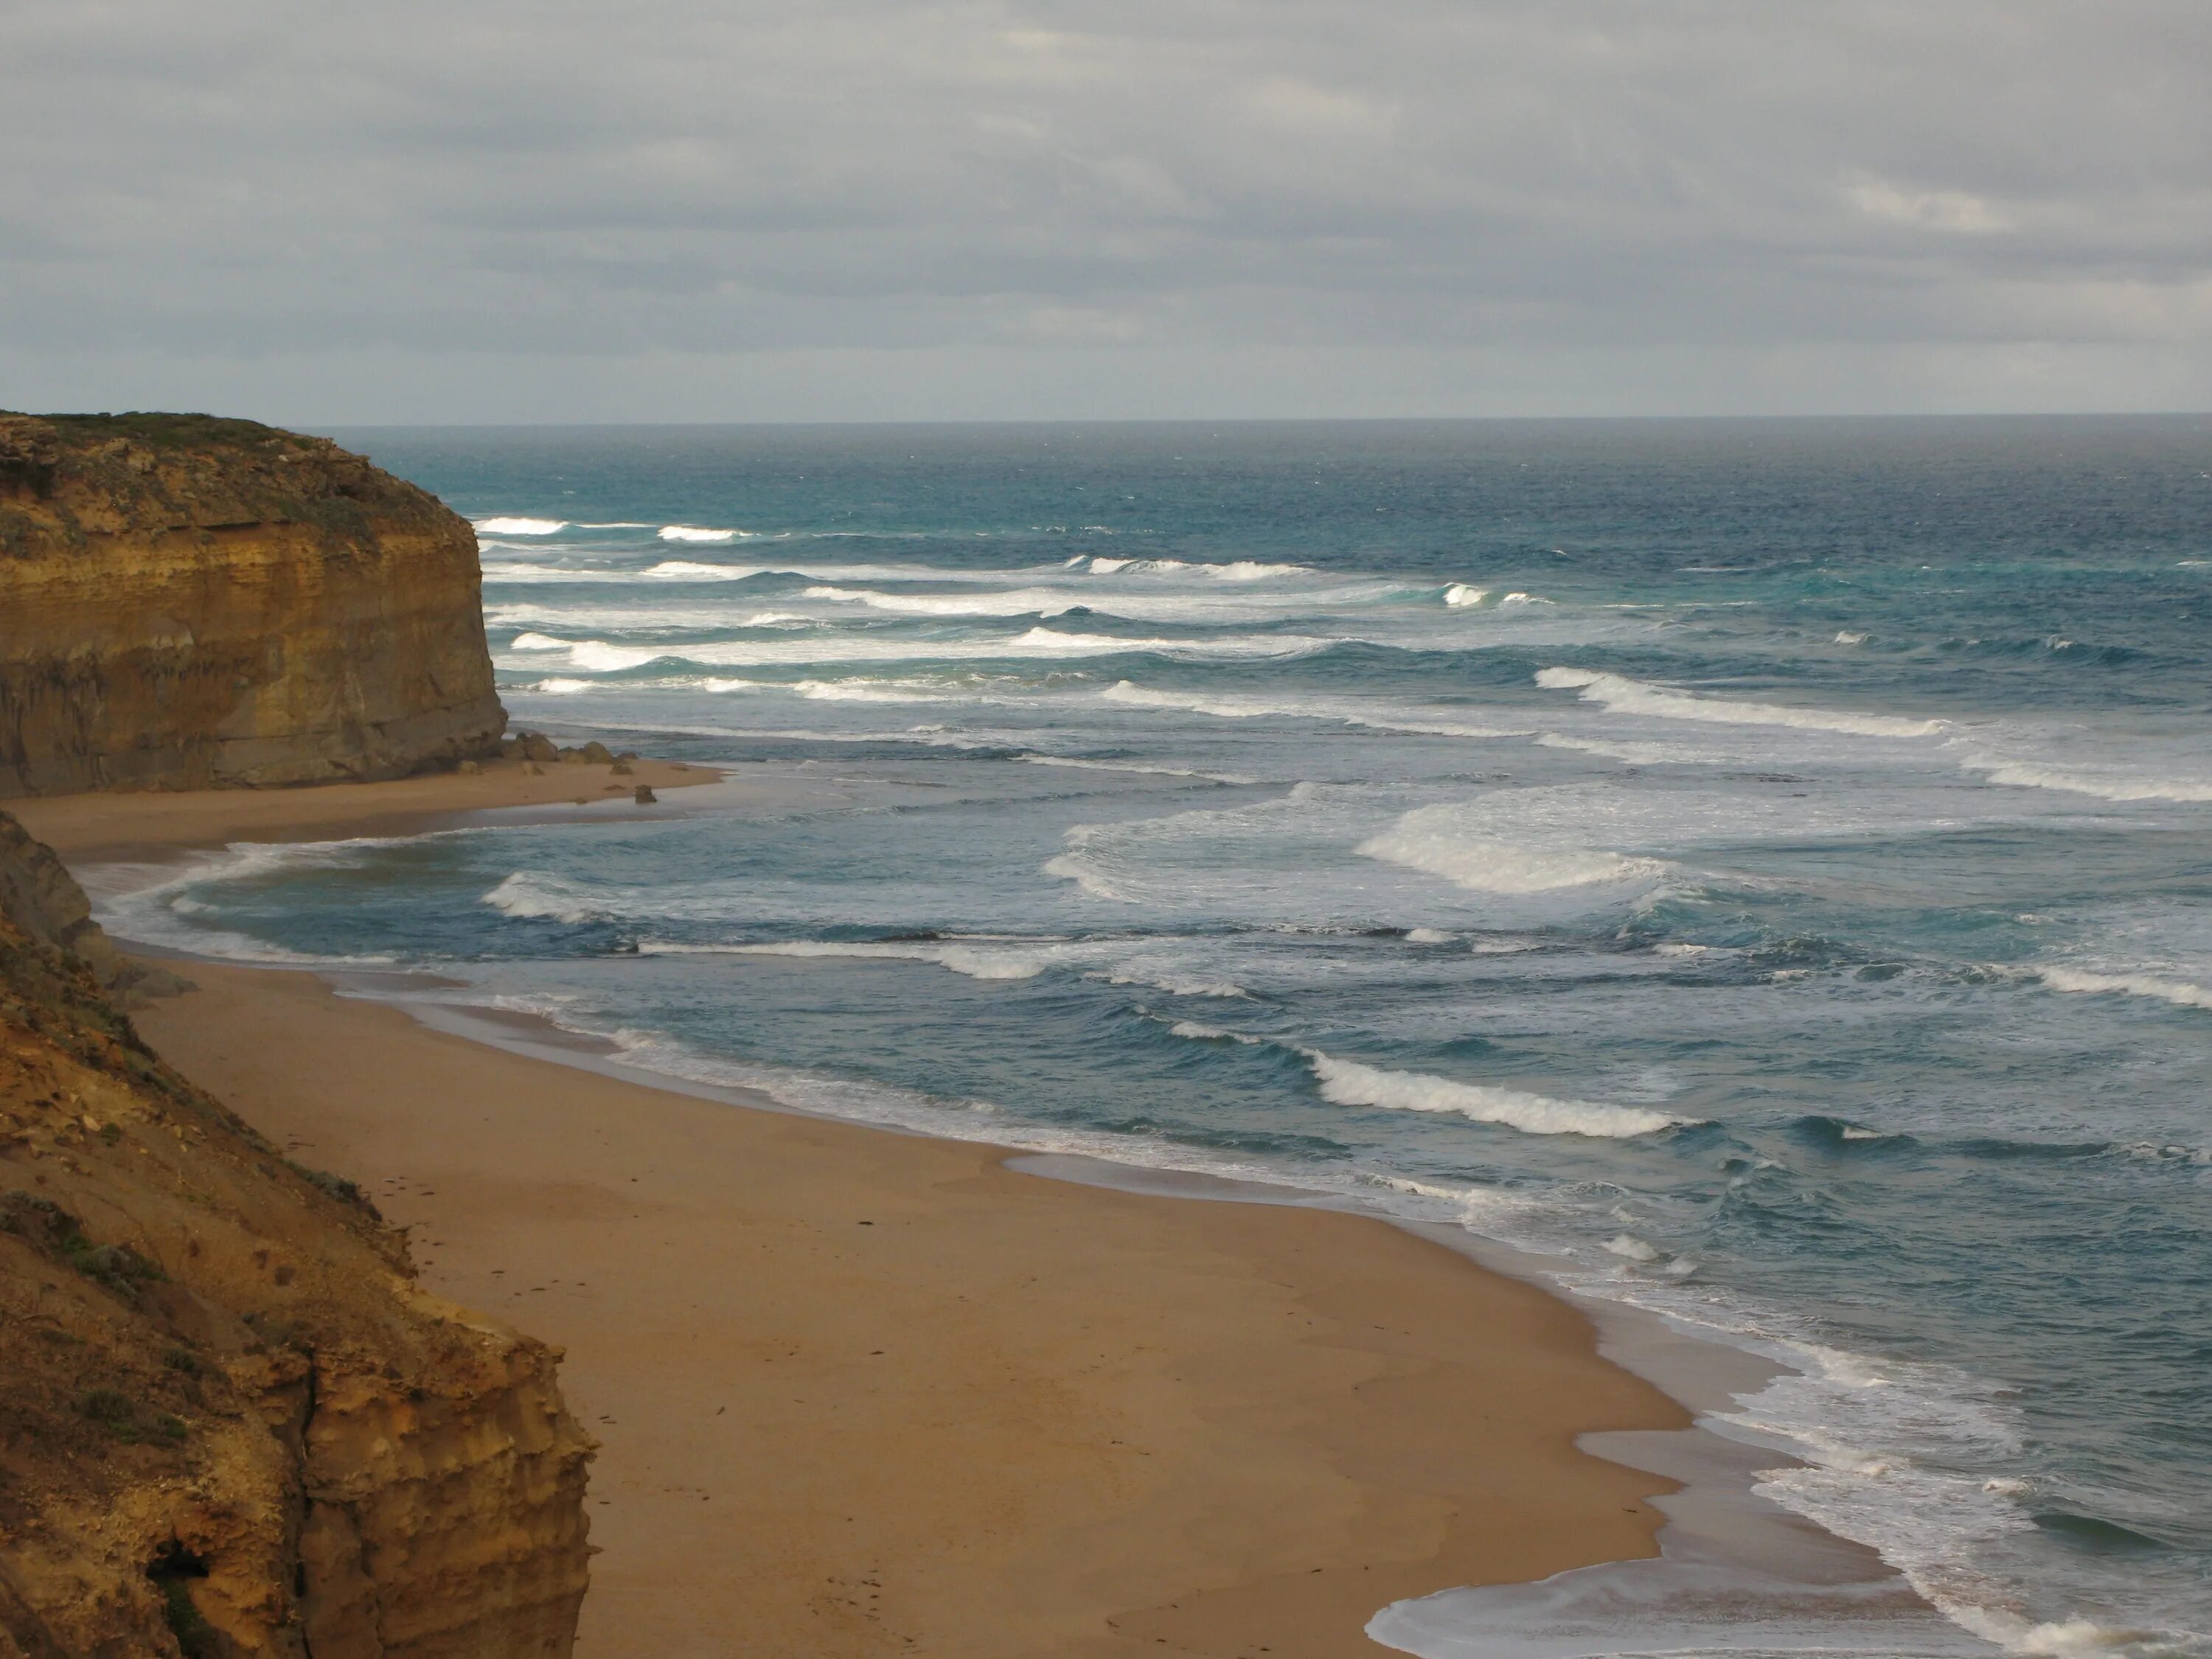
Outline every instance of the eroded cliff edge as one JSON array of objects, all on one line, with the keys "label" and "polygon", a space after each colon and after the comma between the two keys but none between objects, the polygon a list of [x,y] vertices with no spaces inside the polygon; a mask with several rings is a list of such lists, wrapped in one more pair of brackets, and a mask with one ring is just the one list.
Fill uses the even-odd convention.
[{"label": "eroded cliff edge", "polygon": [[198,787],[389,777],[487,752],[503,730],[483,625],[477,552],[470,525],[429,495],[328,441],[245,422],[195,416],[0,416],[0,797],[110,787]]},{"label": "eroded cliff edge", "polygon": [[0,1659],[123,1659],[123,1656],[285,1656],[289,1659],[495,1659],[568,1653],[587,1573],[583,1491],[591,1443],[564,1408],[555,1381],[556,1351],[417,1289],[404,1242],[343,1180],[298,1167],[144,1048],[81,951],[96,932],[53,856],[0,813]]}]

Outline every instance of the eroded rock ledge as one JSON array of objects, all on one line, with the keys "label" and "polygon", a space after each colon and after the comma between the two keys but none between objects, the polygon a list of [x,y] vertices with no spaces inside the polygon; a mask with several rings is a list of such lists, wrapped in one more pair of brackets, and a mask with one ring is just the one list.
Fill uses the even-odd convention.
[{"label": "eroded rock ledge", "polygon": [[479,562],[471,527],[432,496],[329,442],[246,422],[193,416],[35,416],[0,414],[0,797],[110,787],[197,787],[390,777],[488,752],[503,730],[482,621]]},{"label": "eroded rock ledge", "polygon": [[118,1659],[144,1655],[301,1659],[492,1659],[568,1654],[587,1574],[583,1486],[592,1443],[564,1408],[554,1376],[558,1352],[417,1288],[404,1242],[343,1179],[297,1166],[145,1048],[81,952],[112,954],[50,855],[0,814],[0,1659]]}]

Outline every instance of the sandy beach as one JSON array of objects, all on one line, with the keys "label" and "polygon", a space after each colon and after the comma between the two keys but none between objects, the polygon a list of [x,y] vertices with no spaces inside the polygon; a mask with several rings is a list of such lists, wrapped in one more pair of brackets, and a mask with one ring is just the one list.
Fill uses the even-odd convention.
[{"label": "sandy beach", "polygon": [[[302,1162],[354,1176],[410,1235],[427,1285],[563,1346],[570,1403],[603,1444],[590,1486],[595,1564],[578,1650],[589,1659],[820,1654],[1336,1656],[1378,1651],[1361,1629],[1382,1605],[1457,1584],[1530,1580],[1578,1565],[1651,1553],[1660,1481],[1577,1451],[1583,1431],[1681,1426],[1686,1414],[1656,1390],[1597,1357],[1589,1325],[1565,1304],[1381,1221],[1333,1212],[1136,1195],[1007,1170],[1002,1152],[675,1094],[430,1030],[396,1007],[338,997],[313,975],[194,964],[198,989],[137,1016],[156,1048]],[[127,849],[428,828],[439,813],[590,795],[576,767],[301,791],[88,797],[22,803],[25,823],[79,865]],[[679,779],[641,763],[641,781]]]},{"label": "sandy beach", "polygon": [[620,805],[641,785],[659,791],[718,781],[723,774],[713,769],[641,757],[623,774],[605,764],[564,763],[538,766],[511,759],[485,762],[474,773],[441,772],[390,781],[288,788],[97,793],[9,800],[6,809],[78,868],[172,850],[220,846],[236,842],[290,842],[418,833],[475,812],[507,808]]}]

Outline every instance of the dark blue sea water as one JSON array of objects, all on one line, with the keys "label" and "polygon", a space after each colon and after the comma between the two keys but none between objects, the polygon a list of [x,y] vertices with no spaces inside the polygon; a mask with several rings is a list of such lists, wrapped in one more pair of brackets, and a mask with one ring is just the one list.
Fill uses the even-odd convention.
[{"label": "dark blue sea water", "polygon": [[754,1084],[815,1109],[1331,1190],[1550,1254],[1565,1280],[1770,1355],[1788,1369],[1719,1425],[1804,1459],[1765,1478],[1768,1496],[1881,1552],[1967,1632],[2021,1652],[2212,1653],[2212,420],[2166,419],[351,432],[337,434],[477,520],[501,690],[519,724],[744,767],[742,781],[654,814],[236,856],[130,901],[119,925],[207,949],[423,963],[692,1078]]}]

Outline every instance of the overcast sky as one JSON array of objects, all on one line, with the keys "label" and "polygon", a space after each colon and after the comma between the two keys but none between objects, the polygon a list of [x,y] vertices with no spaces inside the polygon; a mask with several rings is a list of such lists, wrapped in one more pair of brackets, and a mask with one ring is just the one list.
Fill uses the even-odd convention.
[{"label": "overcast sky", "polygon": [[2188,0],[0,0],[0,407],[209,407],[290,422],[2126,410],[2212,408],[2212,3]]}]

